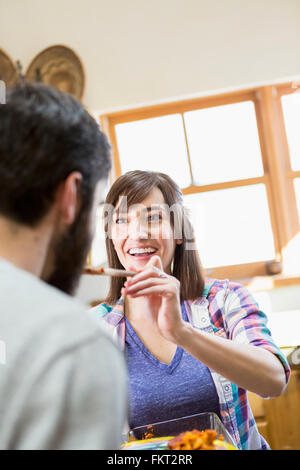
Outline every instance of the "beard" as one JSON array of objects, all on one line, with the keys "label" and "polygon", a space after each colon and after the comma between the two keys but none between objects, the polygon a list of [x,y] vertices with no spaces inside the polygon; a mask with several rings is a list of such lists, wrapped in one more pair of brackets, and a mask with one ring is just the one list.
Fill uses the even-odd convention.
[{"label": "beard", "polygon": [[50,285],[59,289],[69,295],[74,295],[78,287],[82,272],[87,260],[88,253],[92,242],[92,234],[89,228],[90,224],[90,211],[86,208],[81,209],[76,219],[63,235],[56,241],[54,248],[54,268],[51,273],[45,281]]}]

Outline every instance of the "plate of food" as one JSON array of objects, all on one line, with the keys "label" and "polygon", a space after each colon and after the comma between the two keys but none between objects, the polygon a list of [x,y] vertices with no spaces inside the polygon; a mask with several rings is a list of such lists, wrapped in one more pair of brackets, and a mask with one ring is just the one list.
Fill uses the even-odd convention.
[{"label": "plate of food", "polygon": [[215,413],[202,413],[175,419],[154,423],[144,426],[134,428],[128,433],[127,440],[121,447],[124,450],[157,450],[161,449],[176,450],[237,450],[236,445],[219,418]]}]

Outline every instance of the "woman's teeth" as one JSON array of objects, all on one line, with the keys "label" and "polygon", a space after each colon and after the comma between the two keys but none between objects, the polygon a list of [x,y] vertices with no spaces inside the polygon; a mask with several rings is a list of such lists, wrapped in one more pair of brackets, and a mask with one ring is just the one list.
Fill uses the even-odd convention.
[{"label": "woman's teeth", "polygon": [[132,255],[147,254],[154,253],[156,250],[152,248],[134,248],[129,250],[129,254]]}]

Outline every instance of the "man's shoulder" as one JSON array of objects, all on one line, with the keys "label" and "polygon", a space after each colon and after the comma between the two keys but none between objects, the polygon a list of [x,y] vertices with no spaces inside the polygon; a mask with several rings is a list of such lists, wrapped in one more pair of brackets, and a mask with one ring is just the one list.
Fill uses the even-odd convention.
[{"label": "man's shoulder", "polygon": [[88,310],[88,307],[76,299],[47,284],[34,276],[12,266],[5,266],[0,262],[0,290],[1,300],[0,315],[1,335],[14,345],[18,344],[14,339],[18,336],[22,344],[31,343],[33,348],[38,346],[52,350],[75,346],[97,336],[108,336],[106,331]]}]

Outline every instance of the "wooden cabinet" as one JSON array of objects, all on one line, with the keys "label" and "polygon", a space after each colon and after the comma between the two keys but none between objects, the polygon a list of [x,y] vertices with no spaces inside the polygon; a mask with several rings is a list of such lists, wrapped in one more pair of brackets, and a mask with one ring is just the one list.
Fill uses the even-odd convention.
[{"label": "wooden cabinet", "polygon": [[292,370],[289,382],[285,392],[280,397],[264,399],[248,391],[248,397],[259,431],[269,444],[272,450],[300,450],[300,370]]}]

